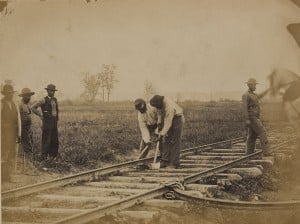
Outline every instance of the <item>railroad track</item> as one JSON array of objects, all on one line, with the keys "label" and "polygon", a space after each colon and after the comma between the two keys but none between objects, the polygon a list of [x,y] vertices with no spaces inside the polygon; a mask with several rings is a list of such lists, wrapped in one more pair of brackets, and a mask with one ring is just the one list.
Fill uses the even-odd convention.
[{"label": "railroad track", "polygon": [[[192,201],[204,201],[208,204],[215,204],[234,207],[235,204],[229,201],[214,201],[213,196],[221,190],[224,185],[239,181],[245,178],[256,178],[262,175],[264,171],[272,167],[272,158],[262,158],[261,151],[257,151],[251,155],[245,156],[244,149],[245,145],[243,137],[181,150],[181,169],[138,170],[134,167],[142,163],[152,163],[152,157],[119,164],[104,168],[96,169],[42,183],[2,192],[2,207],[3,223],[47,223],[66,224],[87,223],[117,213],[121,216],[125,216],[135,219],[153,218],[157,212],[158,207],[181,207],[184,202],[177,200],[167,200],[163,198],[177,198]],[[268,207],[280,207],[298,206],[300,202],[283,202],[277,206],[264,205]],[[276,143],[274,149],[279,149],[288,142]],[[215,184],[204,183],[207,178],[214,178]],[[264,207],[260,204],[255,207]],[[138,206],[137,210],[131,210]],[[246,205],[244,207],[252,207]]]}]

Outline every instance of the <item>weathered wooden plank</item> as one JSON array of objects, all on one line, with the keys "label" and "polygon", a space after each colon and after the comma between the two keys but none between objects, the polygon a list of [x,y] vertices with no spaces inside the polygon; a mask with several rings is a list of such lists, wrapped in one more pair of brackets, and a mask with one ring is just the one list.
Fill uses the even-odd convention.
[{"label": "weathered wooden plank", "polygon": [[158,211],[122,211],[117,214],[120,216],[122,216],[126,218],[131,220],[132,221],[143,221],[143,223],[145,223],[149,222],[154,219],[155,216],[158,215]]},{"label": "weathered wooden plank", "polygon": [[38,222],[13,222],[7,221],[9,222],[6,221],[2,223],[5,224],[48,224],[51,222],[42,222],[44,223]]},{"label": "weathered wooden plank", "polygon": [[208,169],[204,168],[181,168],[177,169],[175,168],[167,167],[165,168],[161,168],[157,170],[145,170],[141,172],[140,171],[136,171],[136,173],[151,173],[149,174],[156,173],[178,173],[187,174],[203,171]]},{"label": "weathered wooden plank", "polygon": [[130,195],[142,192],[146,191],[145,190],[135,189],[123,189],[117,188],[113,189],[105,188],[100,188],[88,186],[78,186],[74,187],[70,187],[58,190],[59,191],[55,191],[55,194],[65,195],[82,196],[96,196],[94,195],[101,196],[113,196],[117,195],[126,196],[130,196]]},{"label": "weathered wooden plank", "polygon": [[260,168],[255,167],[252,167],[248,168],[232,168],[226,171],[229,173],[235,173],[243,177],[244,178],[253,178],[260,177],[263,173]]},{"label": "weathered wooden plank", "polygon": [[245,153],[245,149],[237,148],[234,148],[230,149],[214,149],[210,152],[217,153],[225,153],[223,154],[228,153]]},{"label": "weathered wooden plank", "polygon": [[183,208],[188,205],[187,204],[186,202],[179,200],[175,200],[157,199],[154,199],[143,202],[142,204],[145,208],[146,207],[150,206],[148,207],[164,208],[162,209],[169,208]]},{"label": "weathered wooden plank", "polygon": [[214,156],[198,155],[190,155],[192,156],[187,156],[186,159],[202,160],[209,161],[214,161],[219,160],[223,161],[234,160],[241,158],[241,156],[217,156],[219,155]]},{"label": "weathered wooden plank", "polygon": [[191,174],[184,173],[180,173],[172,172],[174,173],[166,172],[158,172],[154,173],[153,171],[153,173],[147,172],[130,172],[125,174],[127,175],[125,176],[134,177],[179,177],[177,178],[189,176]]},{"label": "weathered wooden plank", "polygon": [[206,156],[243,156],[246,154],[243,152],[229,152],[231,151],[223,152],[217,152],[213,151],[211,152],[207,152],[201,153],[201,155]]},{"label": "weathered wooden plank", "polygon": [[85,186],[90,186],[100,188],[115,188],[124,189],[122,188],[129,189],[150,189],[155,188],[159,186],[159,184],[155,183],[142,183],[124,182],[120,182],[104,181],[100,181],[98,182],[91,182],[85,183]]},{"label": "weathered wooden plank", "polygon": [[[91,196],[87,197],[83,196],[69,196],[61,195],[47,194],[37,195],[38,200],[46,200],[49,202],[54,202],[52,203],[58,202],[62,202],[67,201],[70,203],[87,203],[91,202],[104,203],[112,203],[117,201],[120,200],[120,197],[112,197],[114,196],[107,197]],[[144,206],[157,207],[166,208],[164,207],[179,208],[183,207],[187,204],[184,201],[176,200],[154,199],[153,199],[145,201],[141,204]]]},{"label": "weathered wooden plank", "polygon": [[180,166],[182,168],[206,168],[208,169],[216,166],[216,164],[209,164],[193,163],[181,163]]},{"label": "weathered wooden plank", "polygon": [[180,168],[184,169],[187,168],[204,168],[209,169],[214,167],[218,165],[216,164],[209,164],[193,163],[181,163],[180,166]]},{"label": "weathered wooden plank", "polygon": [[212,161],[208,160],[204,160],[190,159],[184,159],[180,161],[182,163],[180,164],[187,163],[191,163],[198,164],[209,165],[213,166],[214,165],[220,165],[224,163],[223,161],[219,160]]},{"label": "weathered wooden plank", "polygon": [[110,181],[125,182],[143,183],[159,183],[169,181],[175,181],[180,180],[180,178],[174,177],[160,177],[142,176],[113,176],[109,178]]},{"label": "weathered wooden plank", "polygon": [[80,213],[88,211],[87,209],[72,209],[54,208],[39,208],[25,207],[27,206],[21,207],[9,207],[3,206],[2,209],[2,214],[6,216],[10,214],[17,216],[17,214],[20,215],[24,214],[33,213],[43,215],[71,215]]},{"label": "weathered wooden plank", "polygon": [[37,195],[37,199],[43,201],[43,200],[57,202],[65,202],[63,201],[71,202],[76,204],[77,203],[110,203],[121,199],[121,197],[111,196],[78,196],[66,195],[48,194],[44,194],[40,195]]}]

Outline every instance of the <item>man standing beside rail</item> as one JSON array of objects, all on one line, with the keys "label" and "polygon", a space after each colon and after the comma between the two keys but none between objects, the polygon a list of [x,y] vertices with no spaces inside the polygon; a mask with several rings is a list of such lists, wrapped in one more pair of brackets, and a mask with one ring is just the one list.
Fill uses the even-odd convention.
[{"label": "man standing beside rail", "polygon": [[162,143],[161,154],[162,159],[161,160],[161,169],[168,166],[172,168],[179,168],[180,164],[180,157],[181,143],[182,133],[184,121],[183,109],[174,102],[167,98],[159,95],[156,95],[151,98],[150,103],[152,106],[157,108],[162,117],[163,123],[163,127],[159,134],[159,138]]},{"label": "man standing beside rail", "polygon": [[[43,123],[42,132],[42,159],[45,160],[49,158],[52,159],[56,159],[58,154],[59,143],[58,134],[58,130],[57,126],[59,110],[58,109],[58,104],[57,100],[54,96],[57,90],[55,85],[49,84],[46,88],[48,95],[37,102],[32,106],[32,111],[41,118]],[[40,107],[41,108],[41,112],[37,109]]]},{"label": "man standing beside rail", "polygon": [[254,153],[256,141],[257,137],[259,137],[261,146],[263,151],[263,155],[266,156],[270,155],[269,147],[267,137],[266,130],[262,123],[260,119],[260,104],[259,100],[265,96],[268,92],[268,89],[259,94],[253,93],[256,89],[256,85],[258,84],[254,78],[250,78],[246,83],[248,87],[248,91],[242,96],[243,108],[244,113],[246,121],[246,125],[248,129],[248,132],[246,146],[246,154],[250,154]]},{"label": "man standing beside rail", "polygon": [[16,167],[18,148],[17,148],[21,138],[21,122],[20,115],[18,107],[14,101],[13,98],[15,92],[12,85],[8,84],[5,84],[1,92],[5,96],[1,100],[1,182],[9,182],[11,179],[11,175],[12,171],[16,169]]},{"label": "man standing beside rail", "polygon": [[147,145],[147,147],[146,151],[142,154],[140,158],[145,158],[147,155],[151,146],[151,138],[155,133],[156,129],[161,130],[162,127],[160,115],[159,117],[157,108],[151,106],[148,102],[148,105],[143,99],[139,98],[134,101],[135,108],[138,112],[138,120],[140,131],[141,131],[142,139],[140,146],[140,150],[143,150]]},{"label": "man standing beside rail", "polygon": [[[19,107],[21,118],[22,129],[21,134],[21,143],[24,155],[24,160],[26,160],[22,162],[28,163],[25,161],[31,161],[32,163],[34,162],[33,153],[33,134],[31,126],[32,124],[31,113],[32,115],[29,105],[28,105],[31,99],[31,96],[35,94],[36,93],[32,92],[29,88],[23,88],[20,94],[18,95],[23,98],[19,104]],[[24,165],[23,163],[24,167],[25,169],[25,163]]]}]

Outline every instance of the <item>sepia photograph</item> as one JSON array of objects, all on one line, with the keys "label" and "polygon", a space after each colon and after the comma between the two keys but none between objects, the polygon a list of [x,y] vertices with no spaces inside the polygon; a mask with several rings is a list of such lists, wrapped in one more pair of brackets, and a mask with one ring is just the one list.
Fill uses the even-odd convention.
[{"label": "sepia photograph", "polygon": [[0,73],[1,107],[1,200],[0,223],[7,224],[279,224],[300,223],[300,0],[0,0]]}]

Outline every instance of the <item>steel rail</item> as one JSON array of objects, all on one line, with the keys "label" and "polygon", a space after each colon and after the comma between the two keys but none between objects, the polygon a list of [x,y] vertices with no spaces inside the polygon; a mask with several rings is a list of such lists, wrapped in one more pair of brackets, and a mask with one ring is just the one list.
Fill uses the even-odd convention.
[{"label": "steel rail", "polygon": [[[143,193],[126,198],[120,201],[115,202],[108,205],[102,206],[92,210],[69,217],[52,224],[79,224],[89,222],[100,218],[106,215],[111,214],[134,205],[145,201],[154,197],[159,196],[170,191],[175,191],[176,187],[181,186],[181,183],[176,182],[172,182],[160,187],[156,188]],[[219,166],[215,168],[208,169],[207,171],[203,171],[193,175],[191,175],[183,179],[183,184],[195,182],[201,179],[215,174],[224,171],[242,163],[250,160],[262,154],[262,151],[259,151],[228,163]],[[180,194],[176,191],[177,195]]]},{"label": "steel rail", "polygon": [[80,213],[76,215],[71,216],[59,221],[52,223],[55,224],[80,224],[90,222],[92,221],[114,213],[141,203],[152,198],[160,196],[170,190],[171,186],[172,185],[165,185],[157,188],[155,188],[146,192],[134,195],[123,199],[117,202],[115,202],[90,210],[86,212]]},{"label": "steel rail", "polygon": [[220,142],[211,143],[199,146],[189,148],[181,150],[181,156],[185,156],[195,152],[198,153],[200,148],[201,149],[203,149],[200,152],[212,150],[212,148],[208,148],[217,145],[224,144],[228,143],[233,144],[237,143],[242,142],[245,140],[245,137],[239,137],[237,138],[227,140],[219,141]]},{"label": "steel rail", "polygon": [[[217,173],[222,172],[229,169],[255,158],[262,155],[262,151],[261,150],[248,155],[247,155],[243,157],[232,161],[207,170],[188,176],[183,179],[182,184],[187,184],[201,180],[203,178],[205,178],[213,175]],[[279,144],[272,148],[273,151],[278,148],[279,148],[288,143],[288,141],[286,141]]]},{"label": "steel rail", "polygon": [[194,174],[184,178],[182,184],[187,184],[192,183],[198,181],[202,179],[224,171],[234,167],[242,163],[246,162],[259,156],[262,154],[262,151],[259,151],[252,154],[248,155],[236,160],[229,162],[225,164],[220,165],[216,167]]},{"label": "steel rail", "polygon": [[281,201],[269,202],[260,202],[254,201],[256,202],[242,201],[236,201],[220,199],[211,198],[203,197],[204,198],[189,195],[184,192],[184,191],[176,189],[174,189],[174,194],[177,199],[181,199],[182,200],[191,202],[205,206],[210,207],[226,209],[250,210],[262,210],[260,209],[269,210],[277,210],[296,209],[300,209],[300,200]]},{"label": "steel rail", "polygon": [[[143,162],[146,163],[152,162],[154,157],[150,157],[148,158],[140,159],[126,162],[118,164],[103,168],[99,168],[64,177],[31,185],[26,186],[6,191],[1,193],[2,200],[6,200],[8,199],[15,198],[28,195],[42,191],[62,186],[80,181],[87,181],[92,179],[96,176],[107,175],[138,164]],[[182,150],[181,151],[183,157],[186,153],[193,152],[200,149],[206,150],[205,148],[220,144],[229,143],[234,142],[234,143],[242,141],[245,138],[243,137],[236,138],[227,140],[198,146]],[[160,158],[160,156],[157,157]]]}]

